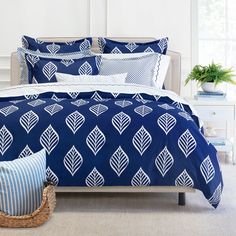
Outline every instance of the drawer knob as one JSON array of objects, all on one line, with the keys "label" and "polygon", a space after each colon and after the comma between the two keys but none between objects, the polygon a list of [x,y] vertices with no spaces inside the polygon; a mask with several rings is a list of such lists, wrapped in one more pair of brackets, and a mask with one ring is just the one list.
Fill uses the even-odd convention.
[{"label": "drawer knob", "polygon": [[216,112],[212,112],[212,115],[216,115]]}]

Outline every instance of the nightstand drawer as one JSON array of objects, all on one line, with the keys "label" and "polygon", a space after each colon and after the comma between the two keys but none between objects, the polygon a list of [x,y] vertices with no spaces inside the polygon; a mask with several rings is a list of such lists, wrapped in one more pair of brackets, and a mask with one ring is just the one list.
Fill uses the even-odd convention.
[{"label": "nightstand drawer", "polygon": [[230,121],[234,120],[234,106],[202,106],[194,105],[195,108],[199,114],[200,118],[204,121],[226,121],[224,120]]}]

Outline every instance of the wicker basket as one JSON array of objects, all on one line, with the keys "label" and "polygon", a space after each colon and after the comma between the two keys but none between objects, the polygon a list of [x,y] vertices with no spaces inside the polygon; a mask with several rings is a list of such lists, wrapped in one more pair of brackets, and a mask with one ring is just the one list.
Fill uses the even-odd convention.
[{"label": "wicker basket", "polygon": [[51,216],[55,207],[56,203],[55,190],[54,186],[50,185],[46,187],[45,186],[43,193],[43,199],[41,204],[39,208],[32,213],[31,215],[17,216],[13,216],[7,215],[4,213],[0,212],[0,227],[24,228],[36,227],[41,225],[47,221]]}]

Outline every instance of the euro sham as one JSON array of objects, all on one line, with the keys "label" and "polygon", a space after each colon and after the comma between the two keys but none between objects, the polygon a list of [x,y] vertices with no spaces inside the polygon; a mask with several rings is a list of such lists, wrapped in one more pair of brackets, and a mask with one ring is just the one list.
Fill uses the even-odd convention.
[{"label": "euro sham", "polygon": [[122,42],[113,40],[106,38],[99,37],[98,39],[98,43],[99,47],[101,53],[112,53],[116,54],[125,53],[131,53],[150,52],[155,52],[163,54],[166,54],[168,46],[168,38],[163,38],[149,42],[143,42],[145,43],[137,42]]},{"label": "euro sham", "polygon": [[38,51],[34,51],[23,48],[18,48],[17,50],[17,54],[20,67],[20,84],[28,84],[28,69],[26,60],[25,56],[26,54],[34,60],[38,60],[39,57],[44,58],[64,59],[69,61],[71,59],[77,59],[82,58],[87,56],[91,56],[91,52],[90,50],[77,52],[69,53],[52,54],[48,53],[42,53],[37,50]]},{"label": "euro sham", "polygon": [[82,51],[91,49],[92,42],[92,38],[86,38],[78,40],[65,42],[47,42],[27,36],[23,36],[22,39],[22,46],[23,48],[35,51],[39,50],[41,52],[53,54],[53,55],[59,53],[68,53]]},{"label": "euro sham", "polygon": [[28,54],[25,54],[28,70],[28,78],[29,84],[36,83],[46,83],[57,82],[55,74],[56,72],[63,73],[69,73],[75,75],[96,75],[99,73],[99,69],[101,60],[101,56],[96,56],[86,57],[78,59],[66,59],[44,58],[36,56],[32,56]]}]

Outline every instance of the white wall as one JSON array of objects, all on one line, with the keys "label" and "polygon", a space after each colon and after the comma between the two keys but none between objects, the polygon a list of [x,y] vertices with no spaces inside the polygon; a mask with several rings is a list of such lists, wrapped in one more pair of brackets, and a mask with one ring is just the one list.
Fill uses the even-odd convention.
[{"label": "white wall", "polygon": [[[157,37],[168,36],[170,40],[170,44],[169,49],[182,53],[182,77],[183,81],[191,68],[192,48],[192,28],[191,30],[192,20],[191,15],[192,11],[191,0],[180,0],[176,1],[170,0],[49,0],[42,0],[38,1],[32,0],[23,0],[19,1],[13,0],[2,0],[0,11],[0,46],[0,87],[9,84],[10,53],[15,50],[17,46],[20,46],[20,39],[23,34],[29,35],[34,37],[47,36],[142,36]],[[187,96],[191,94],[191,87],[182,87],[182,95]]]}]

